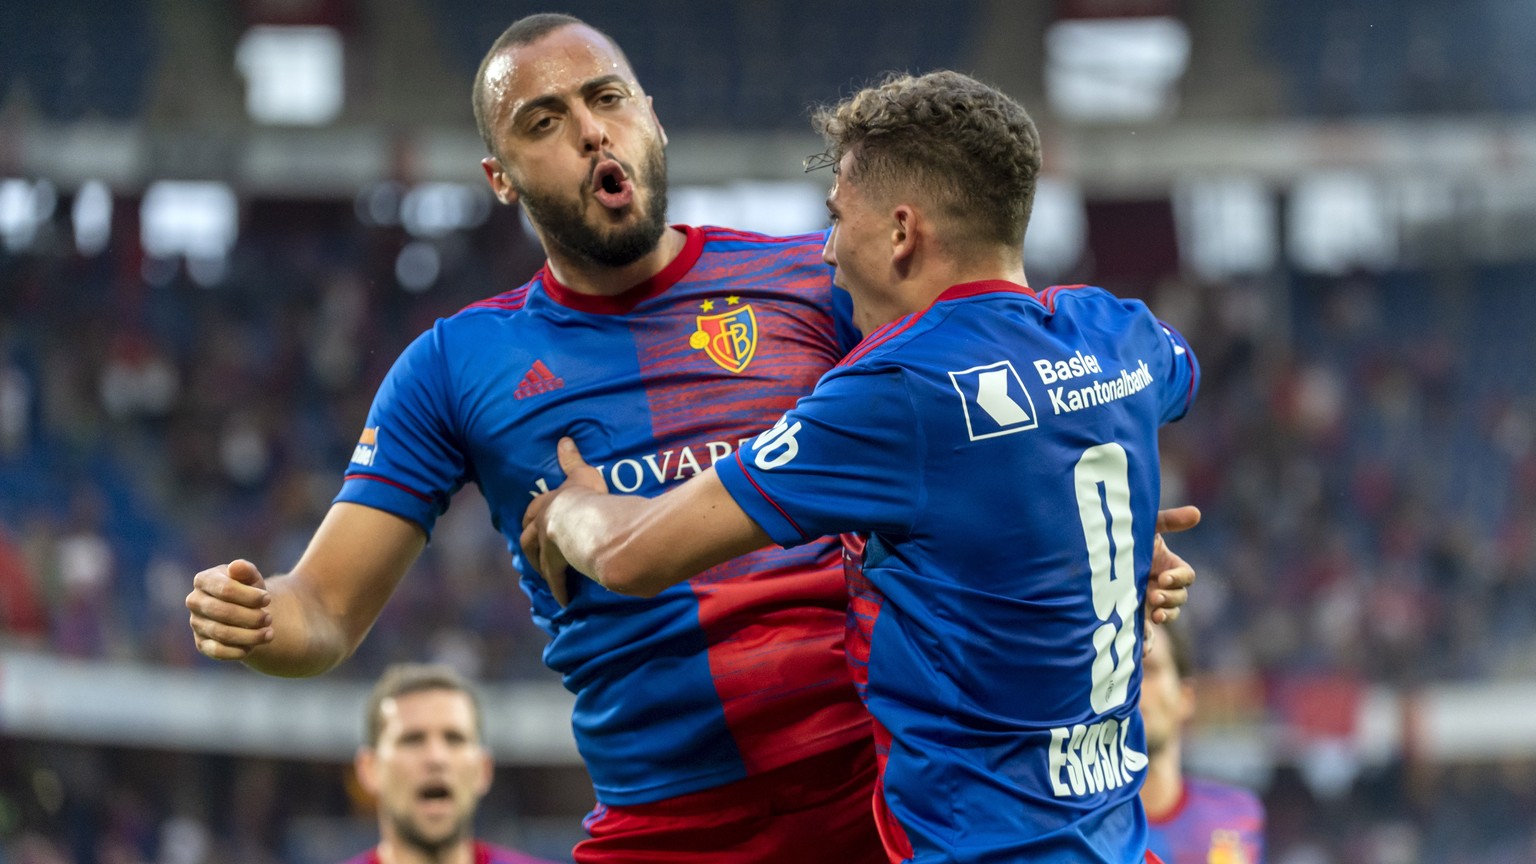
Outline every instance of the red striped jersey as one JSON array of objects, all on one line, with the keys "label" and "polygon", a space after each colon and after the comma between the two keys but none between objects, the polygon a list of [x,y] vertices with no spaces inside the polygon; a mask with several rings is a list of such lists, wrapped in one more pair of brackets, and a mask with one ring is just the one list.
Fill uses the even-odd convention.
[{"label": "red striped jersey", "polygon": [[624,597],[573,574],[570,606],[561,609],[520,552],[521,519],[532,496],[563,481],[554,453],[559,437],[571,435],[614,492],[655,495],[705,469],[772,424],[857,342],[847,295],[831,286],[831,271],[819,260],[824,234],[777,238],[714,228],[689,228],[682,254],[653,278],[614,298],[579,294],[559,284],[547,268],[527,284],[441,320],[403,352],[378,392],[339,498],[411,518],[428,530],[463,483],[478,484],[507,543],[537,623],[551,636],[543,658],[576,696],[573,729],[600,801],[618,805],[647,803],[732,782],[869,736],[869,721],[853,690],[841,652],[846,595],[836,540],[820,540],[792,550],[769,548],[731,561],[648,600]]}]

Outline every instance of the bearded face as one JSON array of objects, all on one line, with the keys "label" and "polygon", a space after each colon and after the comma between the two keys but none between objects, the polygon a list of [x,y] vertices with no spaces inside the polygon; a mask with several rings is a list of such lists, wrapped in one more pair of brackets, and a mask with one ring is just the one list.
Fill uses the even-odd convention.
[{"label": "bearded face", "polygon": [[605,153],[602,159],[592,158],[592,168],[595,175],[600,165],[616,163],[622,171],[622,177],[634,190],[630,203],[618,209],[596,203],[603,181],[616,185],[612,174],[602,179],[590,179],[579,186],[573,195],[566,191],[543,188],[533,183],[519,184],[515,187],[529,219],[537,228],[545,244],[578,261],[609,267],[621,267],[633,263],[656,248],[666,228],[667,186],[665,157],[660,142],[652,140],[639,167]]}]

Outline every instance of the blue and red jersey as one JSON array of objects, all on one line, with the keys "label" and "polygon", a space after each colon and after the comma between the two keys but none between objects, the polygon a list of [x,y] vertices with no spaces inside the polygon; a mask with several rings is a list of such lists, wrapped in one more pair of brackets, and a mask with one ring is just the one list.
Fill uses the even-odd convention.
[{"label": "blue and red jersey", "polygon": [[[554,864],[548,860],[537,858],[512,850],[477,841],[474,845],[474,864]],[[347,860],[344,864],[383,864],[376,847]]]},{"label": "blue and red jersey", "polygon": [[1206,780],[1185,779],[1178,802],[1168,814],[1158,815],[1149,814],[1148,848],[1156,853],[1168,864],[1261,864],[1263,857],[1263,840],[1265,813],[1262,802],[1250,790]]},{"label": "blue and red jersey", "polygon": [[522,554],[519,539],[523,514],[534,495],[563,481],[554,453],[560,436],[571,435],[614,492],[655,495],[707,468],[773,423],[857,342],[847,295],[831,286],[831,271],[819,260],[824,234],[775,238],[720,229],[689,227],[682,254],[653,278],[614,298],[578,294],[559,284],[547,268],[527,284],[441,320],[405,350],[380,387],[338,500],[365,504],[415,521],[428,531],[463,484],[478,484],[506,540],[537,622],[551,637],[543,658],[576,696],[573,731],[601,802],[617,805],[648,803],[724,784],[868,737],[869,721],[853,690],[841,651],[847,598],[836,540],[822,540],[791,550],[769,548],[734,560],[647,600],[623,597],[579,576],[570,579],[571,603],[562,610]]},{"label": "blue and red jersey", "polygon": [[1008,282],[979,282],[951,287],[928,308],[876,330],[773,427],[715,468],[733,497],[775,541],[790,548],[834,532],[859,532],[866,541],[852,579],[847,650],[853,675],[874,719],[882,772],[875,812],[892,858],[922,862],[1141,861],[1147,826],[1138,795],[1147,757],[1138,706],[1144,597],[1160,496],[1157,428],[1185,414],[1197,388],[1199,370],[1184,338],[1158,322],[1143,305],[1085,286],[1034,291]]}]

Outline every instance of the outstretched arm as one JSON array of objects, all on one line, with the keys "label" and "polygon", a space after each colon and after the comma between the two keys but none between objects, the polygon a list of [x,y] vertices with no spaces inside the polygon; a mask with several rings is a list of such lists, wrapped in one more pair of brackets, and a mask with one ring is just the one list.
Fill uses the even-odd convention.
[{"label": "outstretched arm", "polygon": [[572,440],[564,437],[559,444],[558,459],[568,478],[557,490],[538,496],[526,511],[521,541],[528,560],[536,565],[562,606],[569,602],[563,574],[567,564],[615,592],[650,597],[713,566],[772,543],[768,535],[737,504],[711,468],[657,498],[609,495],[599,474],[585,463]]},{"label": "outstretched arm", "polygon": [[265,580],[254,564],[243,559],[198,572],[185,603],[190,612],[189,622],[199,651],[212,659],[238,660],[265,674],[287,677],[311,676],[325,672],[350,656],[367,633],[403,575],[425,546],[425,532],[416,523],[374,508],[342,502],[333,505],[297,565],[286,575]]}]

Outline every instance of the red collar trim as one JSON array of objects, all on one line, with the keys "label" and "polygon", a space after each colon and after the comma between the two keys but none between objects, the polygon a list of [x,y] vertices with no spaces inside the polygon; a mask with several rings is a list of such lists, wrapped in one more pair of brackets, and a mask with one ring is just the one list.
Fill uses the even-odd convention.
[{"label": "red collar trim", "polygon": [[559,304],[578,311],[599,314],[627,314],[640,303],[660,294],[682,279],[697,262],[701,255],[704,243],[704,232],[692,226],[673,225],[685,233],[685,243],[679,255],[653,276],[614,296],[591,295],[574,291],[559,283],[546,263],[538,275],[546,293]]},{"label": "red collar trim", "polygon": [[1021,293],[1033,297],[1037,293],[1027,286],[1004,280],[983,280],[954,285],[944,291],[934,300],[934,304],[951,300],[962,299],[990,293]]},{"label": "red collar trim", "polygon": [[1149,810],[1146,814],[1149,824],[1160,825],[1169,823],[1175,820],[1187,806],[1189,798],[1189,785],[1181,780],[1179,795],[1174,805],[1166,812],[1155,816]]},{"label": "red collar trim", "polygon": [[968,298],[991,293],[1021,293],[1035,298],[1035,292],[1027,286],[1003,280],[983,280],[954,285],[944,291],[925,309],[888,323],[879,327],[857,345],[837,365],[850,365],[860,359],[876,347],[893,338],[922,318],[924,314],[940,302]]}]

